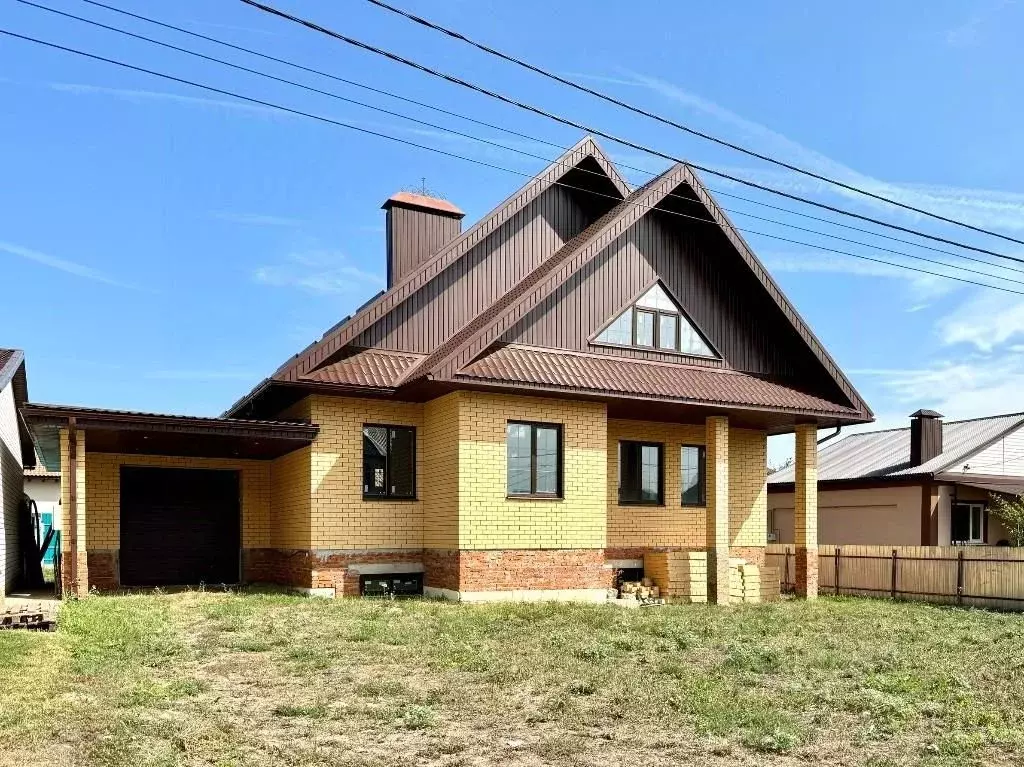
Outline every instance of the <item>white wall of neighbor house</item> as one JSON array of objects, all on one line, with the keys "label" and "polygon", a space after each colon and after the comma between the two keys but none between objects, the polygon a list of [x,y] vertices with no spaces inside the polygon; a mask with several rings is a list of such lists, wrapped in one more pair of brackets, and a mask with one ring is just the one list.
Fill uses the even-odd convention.
[{"label": "white wall of neighbor house", "polygon": [[60,504],[60,478],[44,478],[27,475],[24,480],[24,493],[34,501],[40,514],[49,513],[53,514],[53,524],[56,529],[60,529],[61,525]]},{"label": "white wall of neighbor house", "polygon": [[7,385],[0,393],[0,507],[0,556],[0,596],[7,592],[18,574],[18,559],[17,516],[23,493],[23,473],[19,432],[17,424],[17,414],[12,385]]},{"label": "white wall of neighbor house", "polygon": [[[822,544],[865,545],[921,545],[921,523],[922,491],[920,486],[902,486],[900,487],[823,491],[818,493],[818,542]],[[768,493],[769,531],[776,531],[778,543],[792,543],[794,539],[793,523],[794,501],[792,493]],[[947,521],[946,529],[947,537],[949,528]]]},{"label": "white wall of neighbor house", "polygon": [[[1009,433],[992,445],[964,460],[962,464],[950,470],[964,470],[973,475],[991,475],[1024,477],[1024,426]],[[964,469],[964,465],[970,468]]]}]

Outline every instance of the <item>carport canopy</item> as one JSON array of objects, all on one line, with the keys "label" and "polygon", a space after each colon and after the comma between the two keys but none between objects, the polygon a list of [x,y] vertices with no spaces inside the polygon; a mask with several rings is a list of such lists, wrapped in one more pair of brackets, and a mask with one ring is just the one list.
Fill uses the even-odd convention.
[{"label": "carport canopy", "polygon": [[57,405],[28,403],[22,406],[22,414],[31,431],[43,464],[50,470],[60,471],[60,429],[73,428],[87,433],[87,444],[89,452],[196,457],[250,459],[272,459],[311,444],[319,430],[316,425],[298,421],[274,421],[158,414]]}]

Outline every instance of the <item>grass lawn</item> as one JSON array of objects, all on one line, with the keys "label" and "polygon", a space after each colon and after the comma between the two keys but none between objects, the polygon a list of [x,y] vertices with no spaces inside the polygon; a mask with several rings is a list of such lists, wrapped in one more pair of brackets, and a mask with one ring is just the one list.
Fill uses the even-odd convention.
[{"label": "grass lawn", "polygon": [[629,611],[597,606],[535,605],[468,606],[428,601],[317,600],[278,594],[193,593],[90,598],[64,605],[55,634],[0,632],[0,764],[149,765],[538,765],[801,764],[1021,764],[1024,760],[1024,617],[870,600],[836,599],[734,608],[683,606]]}]

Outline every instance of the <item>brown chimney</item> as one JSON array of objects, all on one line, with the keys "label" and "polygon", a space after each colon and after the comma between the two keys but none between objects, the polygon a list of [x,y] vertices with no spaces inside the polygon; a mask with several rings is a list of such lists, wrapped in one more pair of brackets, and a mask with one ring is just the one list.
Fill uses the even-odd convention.
[{"label": "brown chimney", "polygon": [[386,212],[387,264],[387,288],[391,288],[418,265],[444,245],[455,239],[461,233],[461,221],[465,214],[459,208],[447,201],[423,195],[407,192],[399,192],[388,199],[382,207]]},{"label": "brown chimney", "polygon": [[911,415],[910,440],[910,460],[911,466],[920,466],[943,452],[943,426],[942,421],[943,415],[933,410],[921,409]]}]

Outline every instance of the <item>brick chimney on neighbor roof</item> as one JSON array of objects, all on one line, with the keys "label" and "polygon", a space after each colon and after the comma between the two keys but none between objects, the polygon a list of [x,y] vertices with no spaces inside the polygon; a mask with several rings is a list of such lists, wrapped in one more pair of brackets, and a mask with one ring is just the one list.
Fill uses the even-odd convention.
[{"label": "brick chimney on neighbor roof", "polygon": [[440,248],[455,239],[461,232],[461,221],[465,214],[451,202],[411,192],[399,192],[389,198],[382,206],[386,213],[387,265],[387,285],[389,289]]},{"label": "brick chimney on neighbor roof", "polygon": [[911,415],[910,440],[910,460],[911,466],[920,466],[943,452],[943,415],[933,410],[920,409]]}]

